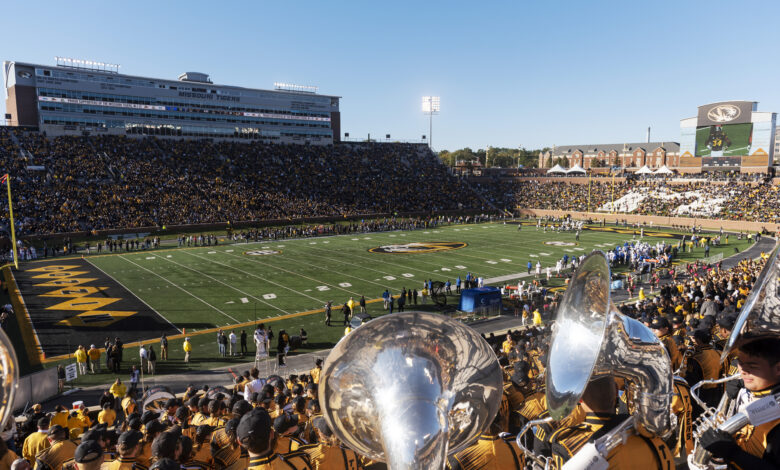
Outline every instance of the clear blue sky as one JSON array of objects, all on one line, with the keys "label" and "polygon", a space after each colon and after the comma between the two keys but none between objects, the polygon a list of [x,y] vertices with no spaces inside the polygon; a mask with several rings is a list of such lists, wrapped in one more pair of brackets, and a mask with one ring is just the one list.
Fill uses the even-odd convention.
[{"label": "clear blue sky", "polygon": [[428,119],[420,112],[422,95],[441,95],[441,115],[434,117],[433,140],[436,149],[496,146],[536,148],[553,145],[644,141],[647,126],[652,126],[652,140],[679,141],[679,119],[694,116],[698,105],[732,99],[757,100],[761,111],[780,111],[780,64],[776,30],[780,22],[779,1],[514,1],[303,1],[134,1],[4,2],[0,59],[51,64],[55,55],[119,63],[123,73],[172,79],[185,70],[208,72],[215,83],[270,89],[275,81],[319,86],[320,93],[341,95],[342,130],[356,136],[392,134],[396,138],[417,138],[428,133]]}]

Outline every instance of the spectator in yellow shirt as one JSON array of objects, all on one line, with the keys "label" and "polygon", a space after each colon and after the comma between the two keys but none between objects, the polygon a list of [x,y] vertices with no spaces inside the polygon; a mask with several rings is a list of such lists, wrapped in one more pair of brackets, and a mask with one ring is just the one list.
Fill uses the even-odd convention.
[{"label": "spectator in yellow shirt", "polygon": [[188,363],[190,358],[192,349],[192,345],[189,338],[185,338],[185,340],[183,344],[183,349],[185,353],[185,363]]},{"label": "spectator in yellow shirt", "polygon": [[90,362],[90,368],[92,373],[100,373],[100,362],[101,352],[96,348],[94,344],[92,344],[87,352]]},{"label": "spectator in yellow shirt", "polygon": [[98,415],[98,424],[105,424],[109,427],[113,426],[116,419],[116,413],[111,407],[109,403],[104,403],[102,411]]},{"label": "spectator in yellow shirt", "polygon": [[87,360],[87,354],[83,346],[79,345],[77,349],[74,353],[74,355],[78,365],[79,375],[85,375],[87,372],[86,362]]},{"label": "spectator in yellow shirt", "polygon": [[22,455],[29,462],[35,462],[35,456],[41,451],[47,448],[51,445],[47,437],[50,424],[50,417],[46,416],[40,418],[37,423],[38,431],[31,434],[26,438],[23,444]]},{"label": "spectator in yellow shirt", "polygon": [[54,425],[57,424],[63,427],[67,427],[67,425],[69,414],[66,407],[62,405],[57,405],[55,408],[55,412],[50,420],[50,425]]},{"label": "spectator in yellow shirt", "polygon": [[538,309],[535,309],[533,313],[533,321],[534,325],[539,326],[543,325],[542,324],[542,320],[541,315]]},{"label": "spectator in yellow shirt", "polygon": [[502,344],[502,350],[505,354],[509,354],[512,350],[513,349],[515,344],[510,334],[507,334],[506,339]]},{"label": "spectator in yellow shirt", "polygon": [[121,381],[118,377],[110,388],[110,392],[115,399],[115,403],[119,403],[121,399],[125,394],[127,389],[125,385]]}]

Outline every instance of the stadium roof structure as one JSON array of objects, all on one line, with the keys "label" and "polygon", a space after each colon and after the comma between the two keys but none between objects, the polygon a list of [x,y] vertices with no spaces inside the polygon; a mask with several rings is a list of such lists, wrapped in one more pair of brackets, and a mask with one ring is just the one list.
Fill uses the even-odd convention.
[{"label": "stadium roof structure", "polygon": [[579,150],[584,155],[597,155],[602,150],[606,156],[613,151],[621,154],[634,151],[638,148],[642,149],[646,152],[650,152],[660,147],[670,153],[678,153],[680,147],[678,142],[642,142],[638,143],[602,144],[573,145],[563,146],[555,146],[552,150],[552,156],[570,156]]},{"label": "stadium roof structure", "polygon": [[586,173],[586,170],[583,168],[578,164],[575,165],[575,166],[566,171],[567,174],[576,173]]},{"label": "stadium roof structure", "polygon": [[566,169],[565,169],[558,164],[557,164],[546,172],[548,173],[546,174],[557,173],[565,173],[567,172]]}]

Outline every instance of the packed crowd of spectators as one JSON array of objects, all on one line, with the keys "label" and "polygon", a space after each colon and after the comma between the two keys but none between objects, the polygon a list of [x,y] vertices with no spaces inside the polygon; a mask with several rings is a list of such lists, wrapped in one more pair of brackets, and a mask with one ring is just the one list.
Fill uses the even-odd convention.
[{"label": "packed crowd of spectators", "polygon": [[622,182],[594,181],[589,184],[528,180],[514,183],[502,182],[496,184],[491,193],[497,200],[499,195],[511,194],[507,187],[514,187],[514,192],[500,202],[508,207],[513,205],[536,209],[576,211],[610,211],[610,202],[615,201],[615,211],[633,214],[665,216],[686,216],[774,223],[780,222],[780,187],[770,181],[758,182],[731,182],[727,184],[713,184],[709,181],[700,181],[671,184],[665,181],[643,180],[630,180]]},{"label": "packed crowd of spectators", "polygon": [[36,132],[0,128],[0,159],[12,179],[18,228],[20,234],[41,234],[108,229],[251,220],[272,220],[319,216],[340,216],[408,211],[435,211],[463,208],[482,208],[485,201],[464,182],[451,175],[426,146],[407,144],[343,144],[324,146],[253,144],[199,140],[134,139],[121,136],[66,137],[48,138]]}]

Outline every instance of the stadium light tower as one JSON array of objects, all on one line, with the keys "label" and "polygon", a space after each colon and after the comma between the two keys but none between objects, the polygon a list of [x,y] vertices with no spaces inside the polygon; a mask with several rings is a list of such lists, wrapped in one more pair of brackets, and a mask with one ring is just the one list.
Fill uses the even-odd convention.
[{"label": "stadium light tower", "polygon": [[439,114],[440,108],[440,97],[436,96],[424,96],[422,99],[422,112],[429,115],[429,131],[428,140],[429,146],[432,150],[432,115]]}]

